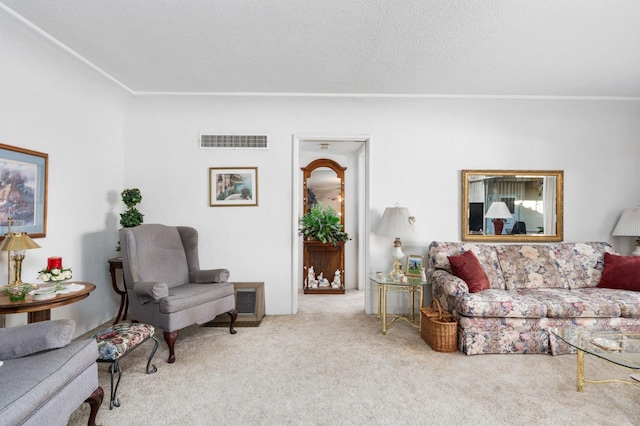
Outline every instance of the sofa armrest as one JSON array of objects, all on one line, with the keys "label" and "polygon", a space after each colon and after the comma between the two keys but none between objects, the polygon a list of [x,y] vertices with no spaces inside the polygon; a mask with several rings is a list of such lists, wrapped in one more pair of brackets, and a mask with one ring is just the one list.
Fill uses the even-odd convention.
[{"label": "sofa armrest", "polygon": [[192,282],[200,284],[225,282],[229,280],[230,274],[229,270],[225,269],[212,269],[210,270],[194,270],[190,271],[190,278]]},{"label": "sofa armrest", "polygon": [[449,272],[444,270],[435,270],[431,275],[430,279],[432,284],[433,297],[438,299],[444,309],[451,312],[457,309],[458,303],[464,296],[469,294],[469,288],[465,281],[461,279]]},{"label": "sofa armrest", "polygon": [[71,319],[63,319],[61,320],[44,321],[24,325],[0,329],[0,360],[6,360],[18,358],[46,350],[60,348],[68,345],[71,341],[77,324]]},{"label": "sofa armrest", "polygon": [[133,289],[134,293],[138,296],[138,299],[142,305],[151,301],[158,304],[161,299],[169,295],[168,286],[166,283],[154,282],[143,282],[141,281],[134,284]]}]

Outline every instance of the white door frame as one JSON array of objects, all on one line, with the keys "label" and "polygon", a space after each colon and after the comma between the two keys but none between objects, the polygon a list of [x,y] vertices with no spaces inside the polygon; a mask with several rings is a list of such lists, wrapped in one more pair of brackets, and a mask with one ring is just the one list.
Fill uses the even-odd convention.
[{"label": "white door frame", "polygon": [[298,310],[298,298],[299,262],[302,242],[298,234],[300,182],[299,183],[300,166],[299,161],[300,143],[304,141],[331,141],[337,143],[342,142],[363,142],[363,148],[359,154],[362,158],[362,162],[358,172],[359,187],[358,228],[358,290],[365,290],[365,311],[370,312],[370,287],[368,283],[370,239],[370,199],[369,188],[370,138],[366,135],[333,135],[329,136],[311,135],[298,135],[294,134],[292,140],[292,220],[292,251],[291,256],[292,262],[291,279],[291,313],[295,314]]}]

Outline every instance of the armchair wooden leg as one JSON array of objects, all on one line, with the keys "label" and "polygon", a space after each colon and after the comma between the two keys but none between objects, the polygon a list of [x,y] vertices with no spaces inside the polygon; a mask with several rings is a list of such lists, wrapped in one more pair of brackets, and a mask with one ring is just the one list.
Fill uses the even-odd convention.
[{"label": "armchair wooden leg", "polygon": [[169,350],[169,354],[168,363],[174,363],[175,361],[175,354],[174,349],[175,343],[178,337],[178,331],[176,330],[177,331],[167,332],[169,331],[164,331],[164,338],[168,346]]},{"label": "armchair wooden leg", "polygon": [[236,309],[232,309],[234,310],[228,311],[228,315],[230,316],[230,334],[235,334],[238,332],[234,329],[234,325],[237,318],[238,313]]},{"label": "armchair wooden leg", "polygon": [[85,400],[90,406],[90,415],[88,421],[88,426],[96,426],[96,422],[95,422],[98,411],[102,403],[104,396],[104,391],[99,385],[90,396]]}]

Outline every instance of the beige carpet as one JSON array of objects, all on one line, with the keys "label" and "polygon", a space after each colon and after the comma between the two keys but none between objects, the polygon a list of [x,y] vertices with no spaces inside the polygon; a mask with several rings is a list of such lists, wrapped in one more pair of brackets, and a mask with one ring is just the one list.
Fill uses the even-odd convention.
[{"label": "beige carpet", "polygon": [[[617,425],[638,424],[640,389],[621,384],[587,385],[583,394],[575,391],[575,355],[488,355],[466,356],[459,353],[439,353],[430,349],[421,339],[418,331],[403,322],[396,323],[383,337],[376,316],[363,314],[364,292],[352,291],[344,295],[300,295],[300,313],[287,316],[267,316],[259,327],[238,328],[238,334],[231,336],[226,328],[190,327],[182,332],[177,344],[177,362],[172,365],[166,364],[167,350],[162,339],[155,361],[159,371],[151,376],[144,373],[150,341],[122,360],[124,373],[119,392],[121,407],[110,410],[106,396],[98,416],[98,423],[105,425],[364,425],[410,425],[449,424],[498,425],[529,424],[552,425]],[[626,371],[587,356],[586,371],[591,378],[627,377]],[[69,425],[85,425],[89,407],[85,404],[72,415]],[[106,395],[110,390],[108,364],[99,364],[100,381]]]}]

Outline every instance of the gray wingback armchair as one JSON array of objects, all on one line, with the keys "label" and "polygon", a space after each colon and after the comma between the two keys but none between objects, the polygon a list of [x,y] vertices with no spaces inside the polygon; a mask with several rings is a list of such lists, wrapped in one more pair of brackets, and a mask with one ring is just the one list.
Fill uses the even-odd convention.
[{"label": "gray wingback armchair", "polygon": [[194,228],[179,226],[167,226],[159,224],[145,224],[120,230],[120,241],[130,316],[132,320],[149,324],[163,330],[165,340],[169,349],[168,363],[173,363],[175,359],[174,347],[178,336],[178,330],[193,324],[201,324],[210,321],[220,314],[227,313],[231,316],[230,333],[235,334],[234,324],[237,317],[233,284],[227,281],[229,277],[229,271],[225,269],[201,270],[199,265],[198,246],[198,233]]}]

